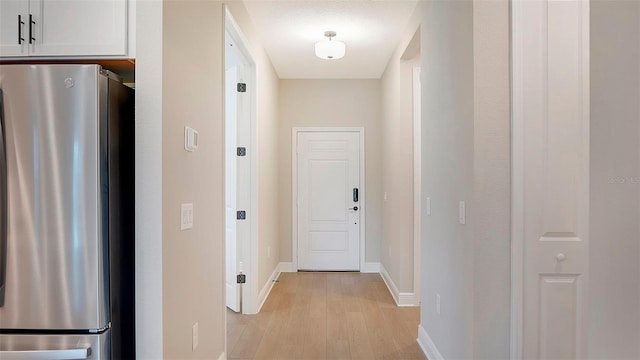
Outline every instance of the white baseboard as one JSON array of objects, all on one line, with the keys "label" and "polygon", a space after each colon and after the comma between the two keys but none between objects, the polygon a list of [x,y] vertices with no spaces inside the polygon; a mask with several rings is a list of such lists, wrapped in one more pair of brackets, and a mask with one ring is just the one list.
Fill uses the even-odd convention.
[{"label": "white baseboard", "polygon": [[418,337],[417,341],[425,355],[429,360],[444,360],[444,358],[438,350],[436,346],[422,325],[419,325],[418,332]]},{"label": "white baseboard", "polygon": [[218,359],[219,360],[227,360],[226,355],[226,353],[224,352],[222,352]]},{"label": "white baseboard", "polygon": [[258,297],[258,303],[259,305],[257,309],[256,313],[259,313],[271,290],[273,286],[281,271],[280,270],[282,263],[277,265],[267,281],[264,285]]},{"label": "white baseboard", "polygon": [[414,293],[404,293],[400,292],[399,295],[398,302],[398,306],[403,307],[410,307],[419,306],[419,302],[420,301],[416,300],[416,297]]},{"label": "white baseboard", "polygon": [[380,265],[382,265],[378,262],[366,262],[365,261],[364,266],[361,270],[362,273],[380,273]]},{"label": "white baseboard", "polygon": [[294,269],[293,264],[292,262],[280,262],[278,266],[279,272],[295,272],[298,271]]},{"label": "white baseboard", "polygon": [[385,265],[380,264],[380,273],[384,281],[391,293],[397,306],[401,307],[418,306],[419,302],[414,293],[400,292],[388,273],[384,266]]}]

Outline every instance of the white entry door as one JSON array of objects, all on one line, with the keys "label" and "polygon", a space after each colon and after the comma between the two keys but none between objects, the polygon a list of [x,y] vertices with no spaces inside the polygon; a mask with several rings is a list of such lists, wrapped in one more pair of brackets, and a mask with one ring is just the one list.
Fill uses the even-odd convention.
[{"label": "white entry door", "polygon": [[359,270],[360,256],[360,220],[362,197],[360,190],[360,132],[299,132],[297,140],[297,180],[298,262],[298,269],[303,270],[323,270],[328,271]]},{"label": "white entry door", "polygon": [[514,260],[516,275],[515,291],[522,284],[522,291],[516,294],[514,306],[518,309],[520,340],[519,348],[513,357],[529,359],[574,359],[587,358],[587,306],[589,221],[589,1],[517,1],[513,3],[514,59],[514,137],[513,202]]}]

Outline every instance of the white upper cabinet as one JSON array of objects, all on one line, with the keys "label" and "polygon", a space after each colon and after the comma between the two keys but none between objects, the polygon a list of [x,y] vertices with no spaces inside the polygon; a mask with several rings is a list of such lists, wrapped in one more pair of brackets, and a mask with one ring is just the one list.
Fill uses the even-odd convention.
[{"label": "white upper cabinet", "polygon": [[29,2],[25,0],[0,0],[0,56],[24,56],[27,49],[28,40],[26,32],[28,28],[27,26],[29,11]]},{"label": "white upper cabinet", "polygon": [[[127,57],[127,0],[1,0],[0,5],[0,56],[6,57],[25,56],[54,57],[78,57],[82,56],[101,57]],[[24,24],[19,24],[19,16]],[[19,40],[19,32],[24,40]]]}]

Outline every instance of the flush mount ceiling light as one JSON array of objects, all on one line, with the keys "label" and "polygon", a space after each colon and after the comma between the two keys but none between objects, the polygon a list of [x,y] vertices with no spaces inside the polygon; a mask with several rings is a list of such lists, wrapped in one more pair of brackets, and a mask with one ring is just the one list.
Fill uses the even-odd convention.
[{"label": "flush mount ceiling light", "polygon": [[315,53],[318,58],[330,60],[336,60],[344,57],[346,51],[346,47],[344,43],[339,41],[332,40],[332,37],[336,37],[336,32],[332,31],[326,31],[323,35],[329,39],[315,43]]}]

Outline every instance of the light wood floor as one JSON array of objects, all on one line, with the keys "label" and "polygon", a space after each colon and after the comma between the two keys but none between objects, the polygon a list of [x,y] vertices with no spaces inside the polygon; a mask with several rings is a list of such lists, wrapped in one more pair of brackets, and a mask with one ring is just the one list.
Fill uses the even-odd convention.
[{"label": "light wood floor", "polygon": [[416,342],[419,321],[419,307],[401,308],[396,306],[387,288],[379,274],[343,273],[281,273],[259,315],[241,315],[228,311],[228,359],[426,359]]}]

